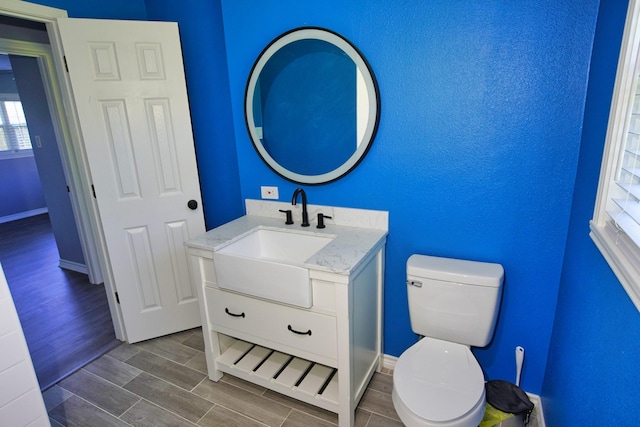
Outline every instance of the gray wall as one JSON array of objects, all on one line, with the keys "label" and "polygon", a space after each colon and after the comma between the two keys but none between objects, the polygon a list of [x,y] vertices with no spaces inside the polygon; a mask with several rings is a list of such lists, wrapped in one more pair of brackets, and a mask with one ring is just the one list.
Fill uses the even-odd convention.
[{"label": "gray wall", "polygon": [[85,263],[69,195],[67,188],[67,184],[55,134],[39,69],[37,59],[29,57],[11,55],[10,58],[20,96],[27,121],[32,143],[34,156],[53,230],[61,260],[81,265]]},{"label": "gray wall", "polygon": [[[0,221],[14,219],[19,215],[29,211],[47,209],[38,174],[34,157],[19,157],[21,158],[0,159],[0,201]],[[14,94],[18,92],[12,71],[0,72],[0,94]],[[4,34],[0,25],[0,36]]]}]

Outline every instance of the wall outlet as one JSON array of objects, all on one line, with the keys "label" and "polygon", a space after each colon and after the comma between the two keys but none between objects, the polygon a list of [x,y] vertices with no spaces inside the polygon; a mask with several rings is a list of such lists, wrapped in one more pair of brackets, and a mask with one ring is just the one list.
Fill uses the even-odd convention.
[{"label": "wall outlet", "polygon": [[278,187],[272,186],[261,186],[261,198],[264,199],[276,199],[276,201],[279,197],[278,191]]}]

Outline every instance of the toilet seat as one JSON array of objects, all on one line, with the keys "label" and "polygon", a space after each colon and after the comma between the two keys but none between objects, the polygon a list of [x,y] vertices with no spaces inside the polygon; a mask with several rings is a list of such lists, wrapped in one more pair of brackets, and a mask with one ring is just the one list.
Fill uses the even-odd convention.
[{"label": "toilet seat", "polygon": [[397,361],[394,371],[393,382],[393,400],[401,419],[406,425],[429,426],[477,426],[483,417],[485,400],[484,375],[477,361],[467,346],[431,338],[425,337],[404,352]]}]

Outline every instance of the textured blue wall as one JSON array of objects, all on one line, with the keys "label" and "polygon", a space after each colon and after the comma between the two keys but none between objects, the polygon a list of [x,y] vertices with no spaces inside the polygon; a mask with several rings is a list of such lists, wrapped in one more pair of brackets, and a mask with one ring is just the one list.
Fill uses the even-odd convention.
[{"label": "textured blue wall", "polygon": [[529,392],[540,393],[556,305],[577,164],[590,53],[598,1],[531,2],[393,1],[276,1],[222,0],[230,88],[243,198],[259,198],[259,185],[278,185],[282,200],[288,200],[295,186],[272,173],[257,157],[246,134],[243,116],[243,91],[253,61],[270,40],[292,28],[305,25],[325,27],[341,34],[355,44],[369,61],[379,83],[382,100],[381,121],[376,140],[364,161],[349,176],[328,185],[306,188],[311,203],[388,210],[390,218],[385,284],[385,352],[396,356],[417,340],[409,325],[405,284],[405,262],[412,252],[503,263],[506,271],[504,298],[495,337],[490,347],[475,352],[489,378],[515,379],[514,346],[524,345],[527,355],[522,384]]},{"label": "textured blue wall", "polygon": [[637,405],[640,400],[640,368],[637,361],[640,350],[640,315],[604,260],[588,236],[588,223],[592,216],[620,47],[628,0],[607,0],[601,2],[592,57],[583,133],[566,253],[542,396],[547,425],[552,426],[633,426],[638,425]]},{"label": "textured blue wall", "polygon": [[240,196],[240,185],[235,147],[235,139],[230,109],[229,88],[227,71],[222,19],[219,1],[199,0],[186,3],[172,0],[147,0],[147,12],[149,20],[161,20],[178,22],[182,45],[190,107],[207,230],[243,215],[243,202]]},{"label": "textured blue wall", "polygon": [[144,0],[111,0],[107,1],[101,0],[32,0],[31,2],[56,8],[62,9],[67,11],[69,17],[82,18],[128,19],[146,20],[145,4]]},{"label": "textured blue wall", "polygon": [[[284,201],[296,187],[276,176],[258,159],[244,130],[242,99],[245,81],[256,56],[269,41],[284,31],[302,25],[322,25],[349,38],[366,55],[381,85],[382,115],[378,137],[364,162],[347,177],[325,186],[307,188],[312,203],[390,210],[391,218],[386,275],[385,352],[397,355],[415,340],[409,326],[404,285],[404,262],[414,252],[500,262],[506,269],[505,296],[495,340],[488,349],[476,352],[489,378],[514,379],[513,347],[522,344],[528,352],[522,384],[529,392],[542,393],[548,425],[636,425],[635,406],[639,398],[637,359],[640,329],[639,315],[587,235],[595,193],[627,0],[602,0],[592,65],[590,59],[598,1],[565,1],[561,6],[542,1],[514,4],[502,1],[476,2],[318,2],[223,0],[223,10],[234,132],[216,119],[231,117],[217,103],[215,107],[203,98],[228,96],[204,82],[207,71],[224,82],[218,68],[221,18],[217,6],[205,0],[193,0],[185,11],[165,0],[148,2],[149,17],[180,22],[203,188],[217,185],[222,174],[210,176],[211,169],[230,167],[228,185],[238,188],[233,162],[233,138],[236,142],[243,197],[259,198],[259,185],[278,185]],[[218,200],[212,191],[204,192],[206,206],[219,206],[230,218],[239,210],[237,200]],[[69,0],[65,2],[72,17],[89,7]],[[203,155],[202,137],[208,130],[217,137]],[[588,66],[591,65],[586,112],[584,108]],[[112,10],[103,17],[121,14]]]},{"label": "textured blue wall", "polygon": [[219,1],[194,0],[188,3],[165,0],[142,0],[114,0],[106,2],[101,0],[78,1],[74,0],[34,0],[35,3],[67,10],[69,17],[146,20],[160,20],[178,22],[183,51],[193,128],[207,230],[242,215],[243,204],[241,199],[234,137],[229,106],[229,93],[225,50]]}]

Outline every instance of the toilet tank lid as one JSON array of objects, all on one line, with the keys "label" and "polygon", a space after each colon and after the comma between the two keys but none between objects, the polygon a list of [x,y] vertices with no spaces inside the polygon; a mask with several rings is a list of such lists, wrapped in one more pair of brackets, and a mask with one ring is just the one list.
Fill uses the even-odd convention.
[{"label": "toilet tank lid", "polygon": [[410,256],[407,262],[407,276],[427,279],[438,280],[463,284],[491,287],[501,287],[504,276],[504,270],[501,264],[463,260],[415,254]]}]

